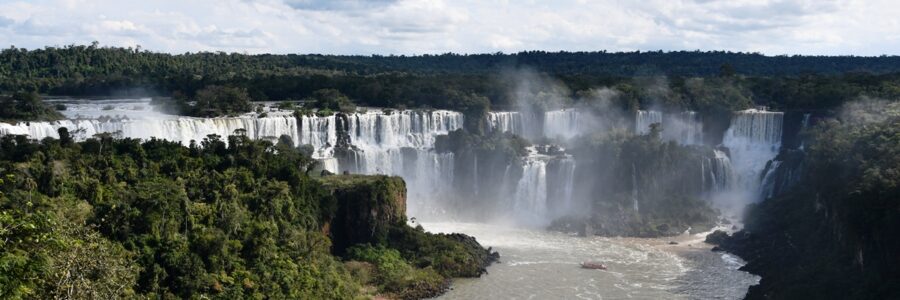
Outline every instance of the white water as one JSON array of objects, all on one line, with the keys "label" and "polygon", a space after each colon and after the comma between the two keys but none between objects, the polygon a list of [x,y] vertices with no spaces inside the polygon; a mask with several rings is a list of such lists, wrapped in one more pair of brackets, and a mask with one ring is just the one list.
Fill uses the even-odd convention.
[{"label": "white water", "polygon": [[554,181],[552,184],[548,182],[548,188],[555,188],[554,193],[548,193],[549,201],[555,202],[554,207],[548,211],[553,212],[553,217],[559,217],[582,208],[576,206],[573,197],[575,175],[576,161],[570,157],[565,157],[550,161],[551,165],[556,167],[551,169],[551,173],[549,173],[549,179]]},{"label": "white water", "polygon": [[521,134],[523,131],[522,117],[519,112],[501,111],[489,112],[487,116],[487,124],[486,128],[488,132],[506,132],[516,134]]},{"label": "white water", "polygon": [[[531,230],[513,226],[466,223],[422,223],[424,229],[434,232],[461,232],[474,236],[484,247],[492,247],[501,254],[500,262],[488,267],[488,273],[478,278],[454,279],[451,290],[439,299],[741,299],[749,286],[757,283],[760,278],[737,270],[744,262],[731,255],[709,251],[709,246],[700,242],[702,235],[677,237],[670,239],[680,241],[680,245],[667,245],[668,239],[639,239],[590,237],[586,238],[539,230]],[[579,264],[586,261],[602,262],[609,270],[580,269]]]},{"label": "white water", "polygon": [[703,189],[714,192],[718,192],[730,190],[734,185],[734,171],[729,157],[723,152],[719,150],[714,150],[714,156],[713,158],[702,161],[701,170]]},{"label": "white water", "polygon": [[761,176],[767,163],[777,155],[781,145],[783,113],[752,109],[736,112],[732,118],[731,125],[725,134],[722,144],[730,150],[730,159],[736,178],[736,189],[731,201],[738,205],[761,200]]},{"label": "white water", "polygon": [[518,184],[513,199],[513,211],[520,222],[527,224],[533,224],[536,222],[542,222],[546,219],[547,207],[547,192],[546,169],[546,162],[539,159],[531,159],[525,161],[523,175]]},{"label": "white water", "polygon": [[497,112],[489,112],[486,120],[488,132],[507,132],[521,135],[527,138],[538,138],[542,137],[565,140],[587,132],[590,128],[589,118],[586,117],[583,112],[573,108],[552,110],[541,113],[543,117],[540,121],[533,117],[526,117],[522,113],[518,112],[501,111]]},{"label": "white water", "polygon": [[661,124],[662,122],[662,112],[656,111],[640,110],[636,112],[635,123],[635,132],[639,134],[646,134],[650,132],[650,125],[658,123]]},{"label": "white water", "polygon": [[683,145],[699,145],[703,143],[703,126],[698,113],[691,111],[687,111],[675,114],[667,114],[662,119],[662,128],[663,126],[662,139],[675,141]]},{"label": "white water", "polygon": [[560,139],[568,139],[580,134],[588,128],[586,128],[585,120],[582,120],[581,113],[575,109],[569,108],[571,109],[563,109],[544,112],[544,118],[543,129],[544,137]]},{"label": "white water", "polygon": [[92,137],[99,133],[110,133],[124,137],[147,139],[153,137],[180,142],[186,145],[193,141],[199,142],[212,133],[224,137],[234,134],[236,130],[245,130],[248,137],[255,139],[264,139],[275,140],[282,135],[289,135],[295,142],[300,140],[297,122],[295,118],[288,116],[274,116],[262,118],[247,116],[215,118],[167,117],[156,119],[122,119],[118,120],[82,119],[63,120],[51,122],[22,122],[15,124],[0,123],[0,135],[17,134],[23,134],[39,140],[47,137],[58,138],[58,129],[65,126],[76,139],[81,140]]}]

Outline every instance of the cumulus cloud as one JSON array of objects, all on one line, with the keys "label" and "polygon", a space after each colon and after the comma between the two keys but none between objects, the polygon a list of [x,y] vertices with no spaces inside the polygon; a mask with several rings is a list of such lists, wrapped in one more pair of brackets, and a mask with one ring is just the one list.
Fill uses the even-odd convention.
[{"label": "cumulus cloud", "polygon": [[723,50],[757,52],[769,54],[854,54],[865,55],[900,54],[900,23],[895,17],[900,9],[889,0],[858,1],[850,0],[659,0],[635,1],[605,0],[514,1],[446,0],[207,0],[185,1],[167,0],[136,2],[124,1],[41,0],[37,1],[7,0],[0,3],[0,43],[32,48],[98,41],[105,45],[130,46],[140,43],[146,49],[171,52],[218,51],[291,53],[392,54],[513,52],[522,50],[617,51],[644,50]]}]

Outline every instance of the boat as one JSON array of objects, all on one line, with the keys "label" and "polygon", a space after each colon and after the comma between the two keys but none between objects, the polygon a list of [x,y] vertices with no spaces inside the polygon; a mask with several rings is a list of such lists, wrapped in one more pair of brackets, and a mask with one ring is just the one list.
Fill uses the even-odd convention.
[{"label": "boat", "polygon": [[604,264],[596,262],[582,262],[581,265],[582,268],[587,269],[593,269],[606,270],[607,268]]}]

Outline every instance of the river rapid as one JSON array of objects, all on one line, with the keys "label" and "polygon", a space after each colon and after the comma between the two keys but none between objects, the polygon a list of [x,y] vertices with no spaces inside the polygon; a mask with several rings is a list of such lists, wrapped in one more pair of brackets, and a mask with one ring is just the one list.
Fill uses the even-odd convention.
[{"label": "river rapid", "polygon": [[[709,245],[703,242],[704,234],[652,239],[592,237],[582,237],[537,229],[523,229],[512,226],[454,222],[426,223],[421,224],[427,231],[444,233],[459,232],[474,236],[484,247],[491,247],[501,255],[500,261],[487,269],[488,273],[479,278],[454,280],[451,290],[438,299],[742,299],[750,285],[758,284],[759,277],[737,269],[745,263],[738,257],[722,252],[712,252]],[[608,270],[593,270],[579,268],[582,261],[596,261],[606,265]],[[678,245],[669,245],[670,241],[676,241]]]}]

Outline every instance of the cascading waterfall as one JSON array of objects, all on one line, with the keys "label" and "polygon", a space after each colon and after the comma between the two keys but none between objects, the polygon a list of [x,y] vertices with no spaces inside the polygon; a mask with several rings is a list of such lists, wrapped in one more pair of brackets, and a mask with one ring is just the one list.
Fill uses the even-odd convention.
[{"label": "cascading waterfall", "polygon": [[639,110],[636,114],[635,123],[635,132],[638,134],[646,134],[650,132],[650,125],[657,123],[662,123],[663,116],[662,112],[656,111]]},{"label": "cascading waterfall", "polygon": [[729,156],[720,150],[714,150],[714,157],[708,161],[707,168],[710,180],[710,186],[703,189],[717,192],[727,190],[733,188],[734,178],[734,171]]},{"label": "cascading waterfall", "polygon": [[771,198],[774,194],[775,189],[774,188],[774,183],[772,180],[778,168],[782,162],[775,160],[777,161],[772,161],[772,165],[768,167],[765,173],[762,178],[762,182],[761,193],[765,199]]},{"label": "cascading waterfall", "polygon": [[639,213],[638,191],[638,187],[636,169],[635,164],[632,164],[632,192],[631,196],[635,213]]},{"label": "cascading waterfall", "polygon": [[731,160],[737,178],[738,186],[744,193],[744,201],[759,201],[761,193],[760,189],[761,175],[767,163],[777,155],[781,144],[783,113],[752,109],[734,113],[731,125],[724,135],[723,144],[730,150]]},{"label": "cascading waterfall", "polygon": [[568,139],[580,134],[583,129],[583,122],[579,116],[581,113],[574,109],[563,109],[559,110],[548,111],[544,113],[543,133],[544,137]]},{"label": "cascading waterfall", "polygon": [[523,126],[521,113],[518,112],[503,111],[489,112],[487,116],[487,125],[486,129],[490,132],[506,132],[516,134],[521,134],[523,131],[522,125]]},{"label": "cascading waterfall", "polygon": [[238,117],[206,118],[181,117],[162,119],[138,119],[104,120],[96,119],[74,120],[65,120],[49,122],[20,122],[16,124],[0,123],[0,135],[14,134],[19,135],[27,135],[32,138],[40,140],[47,137],[58,138],[58,128],[66,127],[75,139],[82,140],[92,137],[96,134],[105,133],[115,134],[125,137],[147,139],[154,137],[179,142],[186,145],[193,141],[201,141],[209,135],[214,134],[224,137],[234,134],[238,130],[244,130],[246,135],[253,139],[265,139],[274,140],[283,135],[290,136],[295,143],[301,139],[298,133],[298,125],[296,119],[290,116],[278,116],[259,118],[252,116],[242,116]]},{"label": "cascading waterfall", "polygon": [[[801,123],[801,132],[806,129],[808,128],[810,118],[811,114],[806,112],[803,116]],[[801,140],[800,144],[798,148],[802,151],[805,147],[805,141]]]},{"label": "cascading waterfall", "polygon": [[487,127],[488,132],[507,132],[520,135],[531,138],[542,137],[568,139],[584,132],[587,128],[586,119],[583,117],[581,112],[573,108],[568,108],[543,112],[543,118],[538,118],[524,114],[520,112],[489,112],[486,119]]},{"label": "cascading waterfall", "polygon": [[548,205],[553,216],[558,217],[574,212],[577,208],[574,202],[573,195],[574,187],[576,162],[573,157],[567,156],[551,158],[548,162],[547,169],[548,176],[547,181]]},{"label": "cascading waterfall", "polygon": [[547,209],[547,198],[546,161],[539,159],[525,159],[523,169],[523,174],[517,185],[516,192],[513,198],[513,210],[517,219],[523,222],[532,224],[542,221],[546,215]]},{"label": "cascading waterfall", "polygon": [[[662,135],[663,139],[668,140],[675,141],[683,145],[698,145],[703,143],[703,125],[697,112],[690,111],[686,111],[675,114],[667,114],[662,120],[662,124],[663,130]],[[650,128],[648,124],[643,128]],[[640,121],[643,122],[651,122],[649,121]]]},{"label": "cascading waterfall", "polygon": [[333,157],[333,148],[337,143],[337,121],[334,115],[325,117],[309,116],[301,116],[300,138],[296,141],[300,144],[305,144],[312,145],[315,151],[313,157],[319,159],[327,159]]},{"label": "cascading waterfall", "polygon": [[313,141],[318,153],[325,154],[320,159],[327,162],[334,154],[333,148],[343,131],[349,138],[349,144],[353,146],[346,152],[349,157],[338,158],[343,161],[337,166],[340,170],[361,174],[381,174],[402,176],[407,181],[408,191],[408,210],[410,215],[427,214],[442,214],[445,210],[443,205],[451,193],[454,170],[454,156],[449,153],[436,153],[433,149],[436,136],[445,134],[463,127],[463,115],[457,112],[442,110],[427,111],[409,110],[387,112],[379,110],[370,110],[364,113],[347,114],[347,128],[332,128],[336,120],[334,116],[322,117],[311,116],[304,120],[303,128],[317,129],[318,133],[303,133],[303,135],[318,138]]},{"label": "cascading waterfall", "polygon": [[570,212],[574,207],[573,201],[574,177],[576,165],[574,159],[568,157],[561,160],[560,163],[562,166],[559,173],[560,182],[562,182],[563,188],[562,196],[563,202],[563,210],[566,212]]},{"label": "cascading waterfall", "polygon": [[[131,119],[76,119],[53,122],[23,122],[15,124],[0,123],[0,134],[24,134],[36,139],[56,137],[58,128],[67,127],[77,139],[83,140],[99,133],[117,133],[124,137],[148,139],[154,137],[181,142],[200,141],[211,133],[225,137],[241,129],[249,138],[274,140],[286,134],[298,145],[310,145],[314,148],[313,157],[319,160],[323,169],[336,173],[343,171],[362,174],[382,174],[403,176],[408,184],[409,216],[443,215],[452,207],[460,186],[454,186],[455,176],[472,173],[472,186],[466,181],[465,190],[471,186],[474,196],[490,198],[499,192],[510,200],[501,203],[516,219],[539,223],[580,209],[573,199],[576,162],[571,156],[558,154],[544,155],[531,148],[530,155],[511,162],[499,162],[488,157],[482,160],[476,155],[469,160],[434,151],[435,137],[462,128],[464,119],[461,113],[442,110],[400,110],[386,111],[371,109],[366,112],[325,116],[294,116],[283,113],[273,113],[261,118],[251,114],[236,117],[198,118],[156,115],[151,119],[134,118],[141,115],[132,111]],[[725,191],[737,186],[761,193],[759,180],[772,174],[760,176],[767,161],[774,157],[780,144],[781,113],[750,110],[736,113],[722,145],[729,148],[731,157],[716,149],[714,157],[701,160],[701,189],[709,191]],[[524,134],[528,132],[527,126],[536,126],[544,137],[570,138],[587,130],[584,116],[574,109],[562,109],[528,117],[518,112],[490,112],[487,119],[488,130]],[[664,137],[685,144],[700,144],[703,127],[696,113],[666,114],[656,111],[638,111],[635,131],[648,132],[651,123],[664,123]],[[633,203],[635,210],[639,209],[638,175],[632,165]],[[456,159],[468,163],[457,173]]]},{"label": "cascading waterfall", "polygon": [[375,148],[399,148],[403,147],[420,148],[433,148],[436,136],[461,128],[463,124],[463,114],[456,112],[443,110],[429,111],[417,111],[413,110],[395,111],[388,113],[378,110],[362,113],[352,114],[349,118],[349,126],[348,131],[350,135],[352,144],[365,150]]}]

